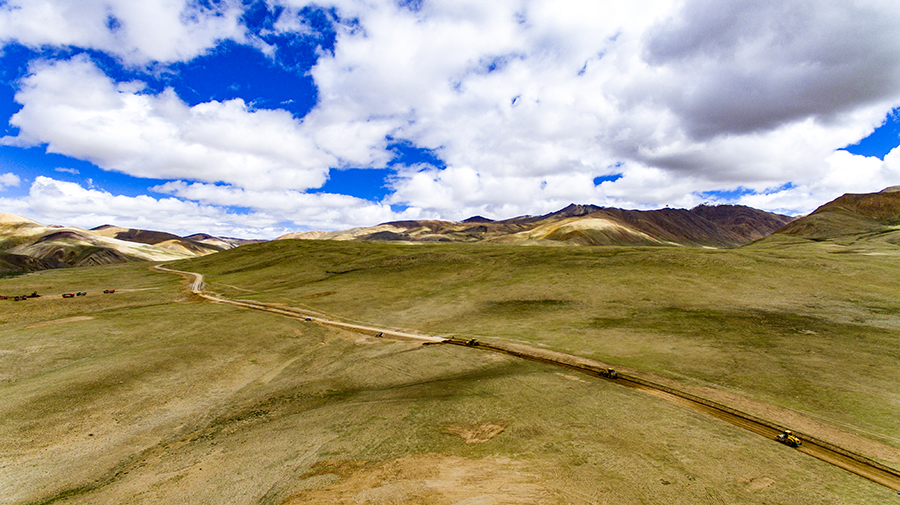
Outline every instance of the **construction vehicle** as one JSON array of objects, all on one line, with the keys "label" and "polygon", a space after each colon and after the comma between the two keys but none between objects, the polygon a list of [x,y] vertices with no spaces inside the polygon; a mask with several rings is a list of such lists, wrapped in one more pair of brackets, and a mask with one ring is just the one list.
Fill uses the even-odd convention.
[{"label": "construction vehicle", "polygon": [[615,379],[618,378],[618,374],[614,369],[610,368],[606,369],[601,369],[600,372],[601,375],[607,378]]},{"label": "construction vehicle", "polygon": [[478,346],[479,344],[478,340],[473,338],[471,339],[462,339],[454,337],[448,337],[441,342],[448,343],[457,345],[470,346]]},{"label": "construction vehicle", "polygon": [[798,437],[793,434],[791,430],[786,430],[777,436],[777,440],[782,443],[791,447],[798,447],[802,445],[802,441]]},{"label": "construction vehicle", "polygon": [[587,368],[598,375],[605,378],[616,379],[619,377],[618,373],[612,368],[603,368],[591,365],[586,365],[586,369]]}]

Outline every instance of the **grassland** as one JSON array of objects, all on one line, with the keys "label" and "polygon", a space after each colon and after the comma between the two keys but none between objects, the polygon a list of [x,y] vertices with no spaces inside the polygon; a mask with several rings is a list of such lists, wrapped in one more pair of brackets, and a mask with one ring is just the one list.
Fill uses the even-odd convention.
[{"label": "grassland", "polygon": [[[42,272],[0,281],[0,294],[42,292],[43,299],[4,303],[0,331],[0,497],[4,503],[544,503],[885,503],[894,492],[740,429],[638,391],[542,365],[457,347],[386,341],[268,314],[198,301],[185,293],[183,279],[132,264]],[[526,342],[644,370],[691,385],[720,389],[792,409],[897,447],[897,380],[900,303],[896,296],[897,257],[864,254],[822,244],[792,244],[727,251],[611,248],[538,248],[448,245],[432,246],[285,241],[244,247],[172,266],[203,273],[211,289],[227,296],[307,307],[349,320],[414,331]],[[87,290],[90,296],[63,300],[58,293]],[[486,429],[494,437],[475,442]]]},{"label": "grassland", "polygon": [[186,264],[205,274],[212,288],[228,296],[304,306],[350,320],[440,334],[521,341],[647,371],[695,385],[722,389],[806,414],[900,448],[900,426],[896,422],[900,400],[900,321],[900,291],[895,284],[900,268],[896,247],[862,249],[789,239],[733,250],[670,248],[534,248],[460,245],[406,246],[375,244],[293,242],[270,244]]}]

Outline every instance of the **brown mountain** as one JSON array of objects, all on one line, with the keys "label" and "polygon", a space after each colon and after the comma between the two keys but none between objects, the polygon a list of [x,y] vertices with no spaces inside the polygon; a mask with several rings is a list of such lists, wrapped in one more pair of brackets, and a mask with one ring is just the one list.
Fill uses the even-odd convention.
[{"label": "brown mountain", "polygon": [[131,242],[153,245],[167,249],[179,251],[198,256],[220,251],[226,248],[193,240],[189,238],[184,238],[170,233],[138,229],[124,228],[108,225],[104,225],[90,230],[94,234]]},{"label": "brown mountain", "polygon": [[134,261],[163,261],[183,259],[212,253],[224,249],[166,233],[105,226],[92,230],[86,230],[74,227],[46,226],[26,218],[10,214],[0,214],[0,269],[0,273],[13,273],[71,266],[87,266]]},{"label": "brown mountain", "polygon": [[778,234],[820,241],[832,239],[877,240],[900,245],[900,186],[895,186],[877,193],[863,194],[846,194],[823,205],[810,214],[793,222],[779,230]]},{"label": "brown mountain", "polygon": [[199,233],[183,237],[185,240],[189,240],[213,247],[216,247],[222,250],[226,250],[244,245],[265,242],[262,240],[253,240],[228,237],[218,237],[203,233]]},{"label": "brown mountain", "polygon": [[522,216],[500,221],[494,221],[478,216],[459,222],[429,220],[425,221],[402,221],[386,223],[372,227],[333,232],[313,232],[288,234],[279,239],[311,239],[428,242],[473,242],[592,245],[673,245],[727,247],[739,246],[770,234],[791,221],[791,217],[766,212],[742,206],[725,205],[716,207],[702,206],[691,209],[663,209],[651,211],[639,211],[572,204],[558,211],[540,216]]},{"label": "brown mountain", "polygon": [[12,272],[21,273],[65,267],[69,265],[57,261],[46,259],[40,259],[29,256],[9,253],[4,252],[0,252],[0,275]]}]

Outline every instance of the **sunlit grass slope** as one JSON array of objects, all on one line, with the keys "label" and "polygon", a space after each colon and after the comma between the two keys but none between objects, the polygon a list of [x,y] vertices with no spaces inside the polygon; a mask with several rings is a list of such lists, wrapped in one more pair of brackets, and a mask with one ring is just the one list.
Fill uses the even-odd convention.
[{"label": "sunlit grass slope", "polygon": [[[549,366],[464,348],[391,341],[328,329],[309,322],[194,299],[185,293],[185,281],[175,275],[151,272],[144,263],[40,272],[2,281],[0,292],[40,292],[44,297],[24,302],[4,301],[0,335],[0,493],[3,503],[153,504],[162,503],[531,503],[767,503],[771,504],[884,503],[894,492],[746,431],[644,393]],[[269,300],[305,301],[344,315],[442,331],[477,329],[610,356],[623,347],[597,347],[598,317],[629,317],[594,313],[562,332],[566,312],[575,316],[594,296],[585,276],[628,251],[581,251],[566,262],[548,267],[546,261],[563,259],[547,250],[407,248],[345,244],[276,243],[274,251],[261,247],[182,267],[210,272],[214,288]],[[489,440],[468,444],[461,434],[485,425],[506,428]],[[87,296],[63,300],[58,293],[86,290]],[[649,351],[640,360],[649,365],[664,359]],[[558,280],[538,289],[539,273]]]},{"label": "sunlit grass slope", "polygon": [[900,262],[896,247],[874,243],[860,251],[836,244],[787,239],[734,250],[671,248],[556,248],[471,245],[415,245],[286,241],[250,246],[178,265],[205,273],[212,289],[227,296],[302,306],[354,321],[437,334],[523,341],[673,378],[689,385],[715,387],[796,411],[900,448],[900,373],[900,290],[897,285]]}]

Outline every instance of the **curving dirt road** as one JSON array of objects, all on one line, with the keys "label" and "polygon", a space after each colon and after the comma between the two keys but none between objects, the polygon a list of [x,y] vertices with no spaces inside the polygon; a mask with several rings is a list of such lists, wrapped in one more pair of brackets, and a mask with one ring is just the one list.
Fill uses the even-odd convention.
[{"label": "curving dirt road", "polygon": [[[336,321],[308,311],[285,307],[276,307],[266,303],[244,300],[234,300],[204,293],[203,274],[174,270],[158,265],[154,269],[164,272],[180,274],[193,279],[188,288],[193,294],[217,303],[226,303],[246,308],[265,311],[374,336],[397,339],[421,341],[427,344],[442,343],[501,353],[521,358],[562,367],[630,387],[712,416],[772,440],[786,428],[773,422],[751,415],[728,406],[651,380],[634,373],[619,373],[614,377],[610,377],[608,364],[581,357],[518,344],[490,343],[409,333]],[[804,442],[797,450],[894,490],[900,492],[900,472],[863,456],[810,435],[794,432]]]},{"label": "curving dirt road", "polygon": [[332,320],[314,312],[287,307],[277,307],[270,304],[248,300],[234,300],[215,295],[206,294],[203,290],[204,284],[202,274],[170,269],[158,265],[153,268],[163,272],[179,274],[193,279],[188,289],[195,295],[217,303],[225,303],[251,309],[259,310],[302,319],[322,325],[345,329],[373,336],[378,336],[406,340],[422,341],[428,343],[442,343],[445,339],[441,337],[403,332]]}]

